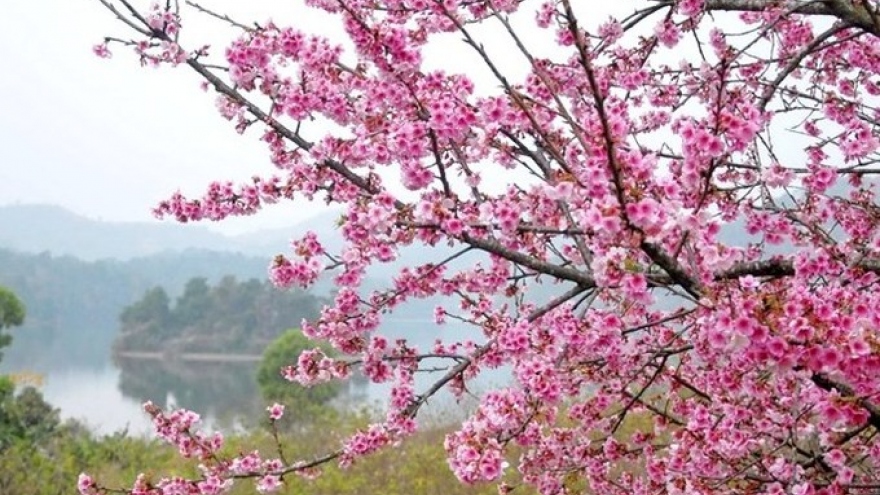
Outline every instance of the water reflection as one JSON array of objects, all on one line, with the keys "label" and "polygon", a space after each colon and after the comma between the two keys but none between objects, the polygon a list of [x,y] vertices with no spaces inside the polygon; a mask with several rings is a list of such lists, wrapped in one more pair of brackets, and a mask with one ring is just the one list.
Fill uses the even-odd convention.
[{"label": "water reflection", "polygon": [[[164,408],[181,407],[196,411],[203,417],[206,428],[228,431],[237,426],[250,427],[265,415],[256,378],[257,361],[243,362],[239,361],[217,362],[189,361],[161,356],[157,359],[111,357],[109,346],[103,349],[99,356],[85,365],[62,354],[43,357],[25,355],[12,359],[17,350],[14,344],[0,366],[0,372],[37,374],[43,379],[41,389],[47,401],[61,410],[62,417],[80,420],[100,434],[108,434],[124,429],[135,435],[149,434],[151,430],[149,418],[142,410],[141,404],[148,400]],[[420,349],[429,349],[436,338],[448,342],[470,337],[467,327],[452,325],[439,328],[425,320],[400,320],[387,322],[382,332],[391,340],[408,335]],[[348,386],[337,401],[340,408],[368,406],[381,411],[386,406],[390,384],[373,384],[360,377],[348,381]],[[489,388],[509,382],[509,370],[482,370],[479,380],[468,381],[468,390],[478,395]],[[422,412],[447,415],[467,408],[443,390],[429,401]],[[419,373],[415,376],[417,393],[428,389],[444,372]],[[424,367],[446,366],[450,363],[440,360],[423,362]],[[288,411],[296,411],[296,405],[290,404]]]},{"label": "water reflection", "polygon": [[233,424],[247,417],[252,417],[262,406],[256,381],[257,362],[197,362],[169,359],[144,359],[116,358],[116,364],[120,371],[118,387],[124,396],[140,402],[151,401],[164,409],[174,407],[198,411],[202,416],[223,424]]},{"label": "water reflection", "polygon": [[[139,403],[150,401],[164,409],[183,408],[198,412],[212,427],[227,429],[254,426],[254,422],[263,417],[266,404],[260,395],[256,377],[259,361],[239,362],[208,362],[179,359],[151,359],[116,357],[115,362],[119,370],[118,388],[122,395]],[[368,399],[368,382],[362,377],[357,376],[347,382],[349,386],[340,393],[339,407],[364,404]],[[291,410],[296,411],[296,404],[290,404]]]}]

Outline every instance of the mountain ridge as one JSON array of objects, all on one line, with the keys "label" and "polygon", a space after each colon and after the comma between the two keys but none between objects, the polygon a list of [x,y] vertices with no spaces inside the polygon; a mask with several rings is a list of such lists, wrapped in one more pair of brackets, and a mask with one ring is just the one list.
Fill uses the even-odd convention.
[{"label": "mountain ridge", "polygon": [[[202,225],[172,223],[126,222],[96,220],[75,213],[61,206],[48,204],[9,204],[0,206],[0,247],[24,253],[49,253],[60,256],[71,256],[87,261],[110,259],[125,261],[166,252],[182,252],[192,249],[238,253],[246,255],[272,256],[288,248],[290,239],[306,224],[310,227],[332,226],[338,212],[322,213],[313,219],[293,224],[289,227],[270,229],[230,236],[213,231]],[[323,234],[333,236],[332,232],[325,227]]]}]

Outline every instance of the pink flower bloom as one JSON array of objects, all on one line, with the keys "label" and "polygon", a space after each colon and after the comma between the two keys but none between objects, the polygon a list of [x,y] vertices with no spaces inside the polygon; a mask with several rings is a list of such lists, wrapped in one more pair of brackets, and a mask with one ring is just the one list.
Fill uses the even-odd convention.
[{"label": "pink flower bloom", "polygon": [[270,420],[275,421],[279,420],[283,416],[285,407],[284,405],[275,403],[267,408],[269,415]]},{"label": "pink flower bloom", "polygon": [[824,459],[831,467],[835,468],[839,468],[845,465],[846,461],[846,456],[841,450],[837,449],[833,449],[824,454]]},{"label": "pink flower bloom", "polygon": [[81,495],[91,495],[95,493],[96,489],[96,484],[92,478],[84,473],[81,473],[78,478],[77,485],[78,490]]},{"label": "pink flower bloom", "polygon": [[480,477],[484,480],[489,481],[495,480],[502,475],[502,464],[500,459],[488,456],[479,462]]},{"label": "pink flower bloom", "polygon": [[[216,111],[236,132],[252,137],[276,172],[236,182],[214,181],[199,196],[171,195],[154,212],[184,222],[254,215],[267,205],[293,201],[294,208],[336,207],[323,236],[304,231],[269,265],[269,279],[280,288],[320,286],[321,308],[299,325],[316,344],[283,371],[285,378],[306,386],[351,376],[355,370],[386,391],[386,414],[347,437],[336,459],[343,468],[382,448],[397,446],[416,430],[419,408],[436,403],[437,393],[474,401],[472,412],[443,441],[450,468],[464,484],[500,480],[508,453],[518,455],[516,480],[541,493],[561,493],[573,483],[607,495],[681,494],[734,491],[741,486],[776,495],[828,495],[877,481],[865,464],[879,460],[878,436],[840,437],[868,423],[880,392],[878,352],[880,221],[874,163],[880,151],[880,111],[872,104],[880,94],[880,46],[869,25],[820,3],[792,12],[793,2],[723,2],[700,0],[645,2],[640,13],[596,13],[589,2],[494,0],[307,0],[305,4],[340,22],[339,40],[309,34],[321,26],[248,23],[209,66],[207,49],[184,33],[177,11],[161,1],[143,12],[131,43],[118,43],[146,67],[186,64],[217,94]],[[287,463],[252,452],[228,460],[219,454],[224,437],[199,431],[197,414],[146,406],[158,437],[201,466],[197,478],[162,478],[153,485],[165,493],[222,493],[236,477],[255,477],[259,492],[277,491]],[[539,30],[517,34],[529,56],[513,68],[503,52],[480,45],[484,23],[504,21],[533,15]],[[776,440],[795,437],[835,472],[807,466]],[[647,426],[624,441],[616,428],[636,417]],[[290,472],[309,479],[321,471],[301,464]],[[266,408],[270,421],[281,419],[285,409],[279,403]],[[469,56],[458,61],[454,42],[462,37]],[[751,476],[756,458],[770,478]],[[98,491],[90,477],[83,477],[80,491]],[[318,342],[331,346],[340,357],[326,356]],[[97,56],[109,57],[106,43],[93,48]],[[849,28],[827,34],[825,23]],[[510,384],[488,377],[499,369]],[[149,490],[141,477],[132,493]]]},{"label": "pink flower bloom", "polygon": [[94,45],[92,49],[93,53],[99,57],[107,59],[112,58],[112,54],[109,49],[106,42],[100,44]]},{"label": "pink flower bloom", "polygon": [[257,483],[256,488],[259,493],[272,493],[277,491],[281,488],[283,484],[280,477],[273,475],[269,475],[260,478]]}]

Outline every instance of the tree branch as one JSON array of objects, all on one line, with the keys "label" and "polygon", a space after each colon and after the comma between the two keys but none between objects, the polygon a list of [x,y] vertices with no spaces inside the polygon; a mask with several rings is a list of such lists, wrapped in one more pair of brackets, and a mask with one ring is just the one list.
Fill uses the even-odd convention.
[{"label": "tree branch", "polygon": [[[880,35],[880,27],[878,21],[864,5],[855,5],[851,0],[814,0],[802,2],[791,11],[794,13],[808,15],[830,16],[835,17],[848,24],[862,29],[875,35]],[[767,0],[706,0],[704,6],[707,11],[758,12],[763,12],[774,6],[778,2]],[[675,3],[670,0],[665,0],[662,2],[671,6]],[[795,4],[799,2],[791,2]]]},{"label": "tree branch", "polygon": [[820,388],[827,391],[836,390],[842,397],[854,398],[859,406],[860,406],[869,413],[869,423],[875,428],[880,430],[880,407],[872,403],[868,400],[862,397],[858,397],[854,390],[850,387],[844,384],[835,381],[823,374],[816,373],[811,376],[811,380]]}]

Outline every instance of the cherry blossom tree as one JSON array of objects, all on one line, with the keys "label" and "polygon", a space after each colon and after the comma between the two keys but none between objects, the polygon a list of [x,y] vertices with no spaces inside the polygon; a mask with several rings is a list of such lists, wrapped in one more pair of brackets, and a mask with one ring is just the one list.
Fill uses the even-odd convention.
[{"label": "cherry blossom tree", "polygon": [[[430,397],[445,389],[459,397],[487,369],[510,368],[512,383],[483,393],[473,414],[444,439],[450,467],[463,483],[498,482],[501,494],[526,484],[544,493],[632,494],[866,494],[880,491],[880,210],[876,197],[880,155],[880,3],[875,0],[635,0],[620,3],[617,17],[596,16],[592,0],[307,0],[302,8],[320,9],[339,19],[347,39],[329,40],[301,26],[244,23],[196,3],[163,2],[142,10],[126,0],[99,0],[132,34],[107,39],[93,50],[102,57],[132,50],[145,66],[177,65],[200,74],[221,115],[243,134],[263,141],[278,174],[241,184],[216,182],[198,199],[175,194],[156,208],[157,215],[186,222],[252,214],[268,203],[320,201],[344,207],[342,252],[327,252],[315,233],[307,233],[271,263],[271,279],[279,286],[308,286],[326,271],[339,287],[334,302],[302,327],[309,338],[330,343],[345,359],[307,351],[283,373],[301,385],[348,377],[356,367],[374,382],[392,384],[385,417],[314,459],[290,459],[268,452],[222,457],[222,436],[199,433],[196,413],[148,408],[160,436],[203,464],[198,479],[137,480],[130,493],[218,493],[251,477],[260,491],[270,492],[330,462],[348,466],[367,454],[403,441],[418,429],[416,417]],[[455,302],[436,309],[437,324],[452,318],[472,326],[473,341],[423,348],[381,336],[382,321],[409,301],[440,295]],[[186,17],[200,15],[237,27],[241,34],[222,49],[181,44]],[[384,291],[360,289],[366,269],[390,263],[409,246],[429,247],[436,257],[398,271]],[[432,69],[431,44],[455,39],[472,52],[481,66]],[[486,31],[502,37],[524,71],[518,72],[483,46]],[[413,375],[428,362],[447,364],[429,388],[416,388]],[[85,495],[104,491],[99,482],[83,474],[78,487]],[[647,426],[620,436],[621,425],[637,416]],[[539,285],[557,292],[550,302],[532,296]]]}]

